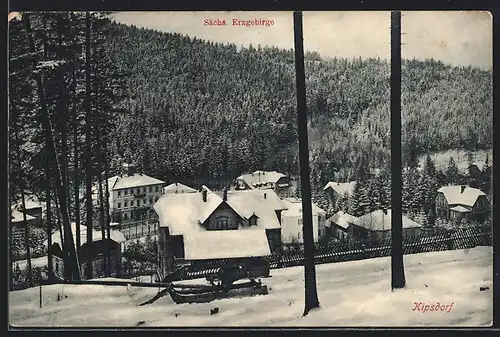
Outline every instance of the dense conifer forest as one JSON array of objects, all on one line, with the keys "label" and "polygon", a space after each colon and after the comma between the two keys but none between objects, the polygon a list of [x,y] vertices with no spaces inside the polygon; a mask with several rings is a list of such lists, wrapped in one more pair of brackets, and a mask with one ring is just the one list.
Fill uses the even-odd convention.
[{"label": "dense conifer forest", "polygon": [[[252,46],[241,48],[233,44],[220,44],[174,34],[170,34],[113,23],[109,31],[106,48],[112,62],[120,71],[128,73],[125,87],[127,99],[122,102],[123,113],[119,114],[112,142],[114,169],[125,158],[133,158],[147,172],[167,180],[200,181],[229,180],[245,171],[260,169],[277,169],[294,176],[298,173],[294,55],[292,50],[281,50],[271,47]],[[322,185],[328,181],[353,179],[359,166],[363,165],[366,169],[379,168],[390,162],[390,115],[389,108],[390,86],[390,69],[387,61],[374,59],[323,59],[317,53],[307,53],[306,58],[306,77],[310,138],[310,154],[313,184]],[[403,152],[417,155],[451,148],[486,149],[492,147],[492,89],[490,72],[468,67],[453,67],[434,60],[418,61],[403,61]]]}]

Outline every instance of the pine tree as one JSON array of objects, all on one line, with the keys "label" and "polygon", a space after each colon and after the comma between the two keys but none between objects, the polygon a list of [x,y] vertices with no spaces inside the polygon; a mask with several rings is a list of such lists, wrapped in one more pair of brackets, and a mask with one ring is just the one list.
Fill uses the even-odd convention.
[{"label": "pine tree", "polygon": [[454,157],[450,157],[446,171],[446,177],[448,184],[455,185],[460,183],[460,180],[458,168],[453,158]]}]

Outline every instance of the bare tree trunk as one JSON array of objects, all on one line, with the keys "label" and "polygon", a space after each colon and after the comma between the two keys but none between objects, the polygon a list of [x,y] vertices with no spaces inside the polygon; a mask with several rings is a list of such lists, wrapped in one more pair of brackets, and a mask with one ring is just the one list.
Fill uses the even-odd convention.
[{"label": "bare tree trunk", "polygon": [[[105,186],[105,192],[106,214],[106,223],[107,239],[111,239],[110,235],[111,217],[110,200],[110,196],[108,178],[109,180],[108,173],[108,150],[107,143],[108,142],[104,141],[104,162],[105,168],[104,172]],[[108,260],[108,266],[111,266],[111,255],[108,250],[107,252]]]},{"label": "bare tree trunk", "polygon": [[51,185],[49,156],[46,156],[46,165],[45,169],[46,181],[46,221],[48,256],[48,279],[52,280],[54,276],[53,271],[53,267],[52,252],[51,248],[52,244],[52,221],[51,198],[51,191],[50,187]]},{"label": "bare tree trunk", "polygon": [[294,26],[295,60],[297,96],[299,145],[302,202],[303,216],[304,257],[305,295],[305,307],[303,315],[306,316],[311,309],[320,307],[317,293],[315,267],[314,260],[314,247],[313,226],[311,196],[309,176],[309,160],[307,120],[306,97],[305,76],[303,42],[302,12],[294,12]]},{"label": "bare tree trunk", "polygon": [[[92,237],[93,231],[93,216],[92,193],[92,181],[93,171],[91,159],[92,159],[91,146],[91,120],[92,122],[90,97],[91,93],[90,86],[91,77],[90,79],[90,13],[86,12],[85,47],[85,80],[86,84],[85,97],[86,120],[85,125],[85,137],[86,179],[86,213],[87,235],[87,243],[89,244],[94,241]],[[86,259],[87,263],[87,268],[86,273],[87,279],[91,279],[93,276],[93,265],[91,257],[87,255]]]},{"label": "bare tree trunk", "polygon": [[401,204],[402,192],[401,141],[401,11],[393,11],[391,14],[391,143],[391,161],[392,165],[391,188],[391,214],[391,285],[392,289],[401,288],[405,286],[405,278],[403,258],[403,248],[402,209]]},{"label": "bare tree trunk", "polygon": [[72,108],[73,112],[73,146],[74,164],[73,162],[74,175],[73,180],[74,178],[74,200],[75,204],[74,213],[76,229],[76,244],[77,254],[80,260],[81,259],[80,255],[81,239],[81,234],[80,207],[80,191],[79,170],[79,166],[78,127],[78,113],[76,105],[77,96],[76,93],[76,74],[77,73],[73,72],[73,104]]},{"label": "bare tree trunk", "polygon": [[[35,77],[41,109],[40,118],[47,146],[49,151],[49,155],[55,159],[52,163],[53,169],[53,174],[55,178],[56,189],[61,208],[62,221],[64,230],[65,246],[65,270],[69,278],[80,279],[78,264],[71,229],[71,225],[69,220],[67,200],[65,193],[67,190],[63,183],[62,174],[58,160],[53,137],[50,117],[47,109],[46,102],[45,92],[42,79],[40,75],[36,72]],[[30,51],[35,54],[36,52],[28,12],[21,17],[25,24]],[[34,60],[33,67],[36,68],[36,60]]]}]

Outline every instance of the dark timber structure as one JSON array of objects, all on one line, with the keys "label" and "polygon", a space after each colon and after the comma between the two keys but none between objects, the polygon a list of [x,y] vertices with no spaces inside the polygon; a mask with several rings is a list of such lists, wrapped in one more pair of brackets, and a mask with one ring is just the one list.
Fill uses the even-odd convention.
[{"label": "dark timber structure", "polygon": [[391,227],[391,285],[392,289],[401,288],[405,287],[405,279],[403,259],[403,252],[402,208],[401,204],[402,192],[401,125],[401,11],[393,11],[391,14],[391,161],[392,165],[391,184],[391,202],[392,206]]},{"label": "dark timber structure", "polygon": [[303,315],[305,316],[311,309],[319,307],[319,302],[317,293],[315,269],[314,258],[314,243],[313,234],[312,211],[309,171],[308,131],[307,125],[306,97],[303,40],[302,12],[294,12],[294,37],[297,97],[298,119],[299,151],[301,183],[301,189],[303,216],[304,259],[305,287],[305,307]]}]

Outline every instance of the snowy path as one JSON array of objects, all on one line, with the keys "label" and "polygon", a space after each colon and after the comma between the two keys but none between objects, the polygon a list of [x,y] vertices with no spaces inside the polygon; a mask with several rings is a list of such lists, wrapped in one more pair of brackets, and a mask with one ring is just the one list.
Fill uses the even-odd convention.
[{"label": "snowy path", "polygon": [[[57,302],[56,297],[63,287],[59,285],[45,286],[43,290],[44,308],[39,308],[38,288],[27,289],[9,294],[11,324],[21,326],[134,326],[140,321],[144,321],[143,327],[152,326],[353,326],[445,326],[449,325],[478,326],[490,325],[492,318],[492,295],[493,264],[491,247],[479,247],[467,250],[424,253],[405,256],[407,288],[390,292],[390,258],[380,258],[316,266],[318,290],[321,309],[312,311],[307,317],[302,317],[304,293],[303,286],[303,267],[297,267],[271,271],[272,277],[263,281],[270,287],[270,295],[250,298],[217,300],[211,303],[175,305],[168,296],[149,306],[138,307],[135,305],[155,295],[158,289],[94,286],[64,286],[64,294],[69,297]],[[424,302],[430,304],[453,305],[449,311],[413,311],[414,302]],[[210,308],[219,307],[219,314],[210,315]],[[490,287],[483,292],[478,289],[483,286]]]}]

